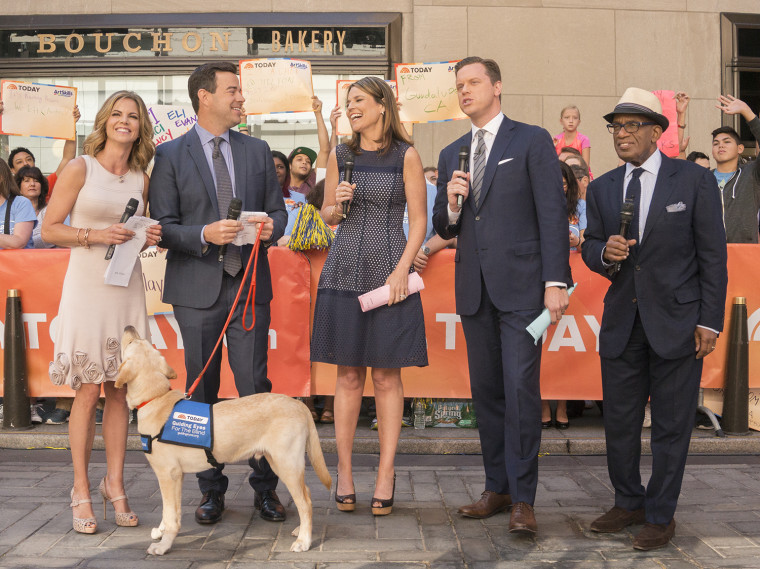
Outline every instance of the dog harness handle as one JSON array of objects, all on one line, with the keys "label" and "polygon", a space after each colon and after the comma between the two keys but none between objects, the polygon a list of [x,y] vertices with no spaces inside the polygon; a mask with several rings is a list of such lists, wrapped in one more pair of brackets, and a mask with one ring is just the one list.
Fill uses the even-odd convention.
[{"label": "dog harness handle", "polygon": [[[253,250],[246,266],[240,286],[227,319],[224,325],[219,338],[206,364],[185,395],[185,399],[190,399],[193,393],[202,379],[223,339],[227,328],[231,320],[249,274],[251,274],[251,280],[242,318],[242,322],[243,328],[247,331],[251,331],[255,324],[255,310],[251,309],[252,319],[251,327],[247,327],[245,323],[245,316],[249,306],[255,300],[256,278],[256,270],[259,252],[261,243],[260,236],[264,224],[260,223],[253,246]],[[250,271],[253,263],[253,272]]]}]

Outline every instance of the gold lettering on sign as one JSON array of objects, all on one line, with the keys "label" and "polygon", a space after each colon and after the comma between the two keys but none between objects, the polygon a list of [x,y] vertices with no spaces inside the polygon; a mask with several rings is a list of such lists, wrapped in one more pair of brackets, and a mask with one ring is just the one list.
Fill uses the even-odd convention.
[{"label": "gold lettering on sign", "polygon": [[343,44],[344,46],[344,41],[346,33],[345,29],[343,32],[336,30],[336,34],[338,41],[338,53],[342,53],[344,49]]},{"label": "gold lettering on sign", "polygon": [[217,41],[224,52],[228,51],[229,41],[230,32],[223,32],[224,39],[216,32],[210,32],[211,37],[212,41],[212,46],[209,51],[218,51]]},{"label": "gold lettering on sign", "polygon": [[[67,51],[71,53],[77,53],[83,49],[84,45],[84,38],[79,34],[73,33],[66,37],[64,44]],[[76,40],[77,44],[76,48],[72,48],[72,40]]]},{"label": "gold lettering on sign", "polygon": [[311,35],[311,41],[310,45],[311,49],[312,52],[316,52],[320,51],[318,44],[318,39],[319,31],[315,30],[312,30]]},{"label": "gold lettering on sign", "polygon": [[292,33],[289,29],[286,33],[285,48],[285,52],[289,52],[288,51],[292,52],[293,50],[293,38]]},{"label": "gold lettering on sign", "polygon": [[55,52],[56,48],[55,42],[55,34],[37,34],[39,41],[38,53],[51,53]]},{"label": "gold lettering on sign", "polygon": [[281,46],[280,39],[281,35],[279,31],[274,31],[273,29],[272,34],[272,51],[275,52],[279,52],[281,48]]},{"label": "gold lettering on sign", "polygon": [[[173,33],[169,32],[164,34],[165,38],[161,40],[161,33],[152,33],[153,39],[153,46],[150,50],[156,52],[160,51],[171,52],[172,48],[170,44]],[[161,48],[159,44],[164,45]]]},{"label": "gold lettering on sign", "polygon": [[141,48],[139,44],[135,47],[132,47],[129,42],[130,38],[136,38],[138,42],[141,40],[141,33],[129,33],[124,36],[123,41],[123,45],[124,49],[128,52],[135,52],[140,51]]},{"label": "gold lettering on sign", "polygon": [[[202,39],[200,35],[196,32],[189,32],[182,38],[182,45],[184,50],[190,52],[195,52],[201,47],[202,43]],[[190,47],[188,39],[191,37],[194,38],[194,46]]]},{"label": "gold lettering on sign", "polygon": [[328,30],[324,30],[324,51],[330,53],[332,52],[332,31]]},{"label": "gold lettering on sign", "polygon": [[96,33],[92,35],[95,39],[95,48],[97,52],[102,53],[107,53],[111,51],[112,39],[113,36],[117,34],[114,33],[109,33],[105,34],[107,39],[107,44],[104,49],[101,45],[101,41],[100,41],[104,34],[100,33]]},{"label": "gold lettering on sign", "polygon": [[308,32],[305,30],[299,30],[298,49],[299,53],[307,51],[305,43],[305,40]]}]

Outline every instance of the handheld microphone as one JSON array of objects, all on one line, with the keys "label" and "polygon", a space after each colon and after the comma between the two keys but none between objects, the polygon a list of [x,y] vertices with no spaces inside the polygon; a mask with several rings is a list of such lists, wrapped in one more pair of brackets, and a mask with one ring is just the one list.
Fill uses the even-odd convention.
[{"label": "handheld microphone", "polygon": [[[344,162],[345,173],[344,179],[347,183],[351,184],[352,175],[354,166],[354,156],[350,152]],[[343,201],[342,204],[342,215],[344,219],[346,218],[350,208],[350,204],[349,201]]]},{"label": "handheld microphone", "polygon": [[[131,217],[136,213],[137,208],[139,204],[138,200],[134,198],[130,198],[126,206],[125,210],[120,219],[119,223],[124,223]],[[116,244],[111,244],[108,248],[107,252],[105,256],[105,260],[110,260],[113,256],[115,250]]]},{"label": "handheld microphone", "polygon": [[[619,234],[625,238],[626,238],[635,213],[635,206],[632,198],[624,200],[620,215],[621,217]],[[621,262],[619,261],[614,263],[612,270],[613,275],[618,273],[621,268]]]},{"label": "handheld microphone", "polygon": [[[241,212],[242,206],[242,201],[237,198],[233,198],[230,202],[228,209],[227,220],[238,220]],[[223,262],[227,247],[227,243],[219,247],[218,261]]]},{"label": "handheld microphone", "polygon": [[[469,162],[470,146],[461,146],[459,154],[459,170],[464,172],[468,172],[469,168]],[[463,197],[461,194],[457,196],[457,206],[461,209],[463,202]]]}]

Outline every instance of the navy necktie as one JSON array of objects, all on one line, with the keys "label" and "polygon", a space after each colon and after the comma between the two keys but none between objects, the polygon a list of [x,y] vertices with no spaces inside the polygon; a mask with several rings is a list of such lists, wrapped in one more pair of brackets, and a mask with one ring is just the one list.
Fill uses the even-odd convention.
[{"label": "navy necktie", "polygon": [[626,192],[626,200],[632,200],[634,204],[634,213],[628,238],[637,239],[637,246],[640,241],[641,232],[639,227],[640,213],[640,206],[641,188],[640,177],[644,170],[645,169],[639,167],[634,169],[631,174],[632,176],[629,182]]}]

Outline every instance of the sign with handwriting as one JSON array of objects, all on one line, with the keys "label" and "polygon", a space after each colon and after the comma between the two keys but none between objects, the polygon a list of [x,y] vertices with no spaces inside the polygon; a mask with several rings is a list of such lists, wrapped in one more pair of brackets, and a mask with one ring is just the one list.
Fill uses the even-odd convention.
[{"label": "sign with handwriting", "polygon": [[312,111],[312,98],[313,94],[311,64],[305,60],[282,58],[241,60],[239,64],[241,85],[245,101],[244,105],[246,114],[251,115],[284,112],[299,112]]},{"label": "sign with handwriting", "polygon": [[669,121],[669,126],[657,141],[657,145],[660,151],[670,158],[677,158],[680,152],[678,137],[677,114],[675,92],[671,90],[657,90],[653,92],[661,102],[662,109],[662,113]]},{"label": "sign with handwriting", "polygon": [[174,139],[189,131],[197,121],[197,117],[191,106],[153,105],[148,105],[148,112],[153,128],[153,140],[156,146]]},{"label": "sign with handwriting", "polygon": [[74,109],[76,105],[77,91],[75,87],[30,83],[8,80],[2,80],[0,88],[4,109],[0,119],[0,133],[4,134],[24,136],[34,136],[68,140],[73,140],[76,134],[75,129]]},{"label": "sign with handwriting", "polygon": [[457,61],[433,63],[404,63],[395,65],[398,99],[401,104],[400,114],[402,122],[421,123],[463,119],[468,117],[460,110],[456,89],[454,67]]}]

